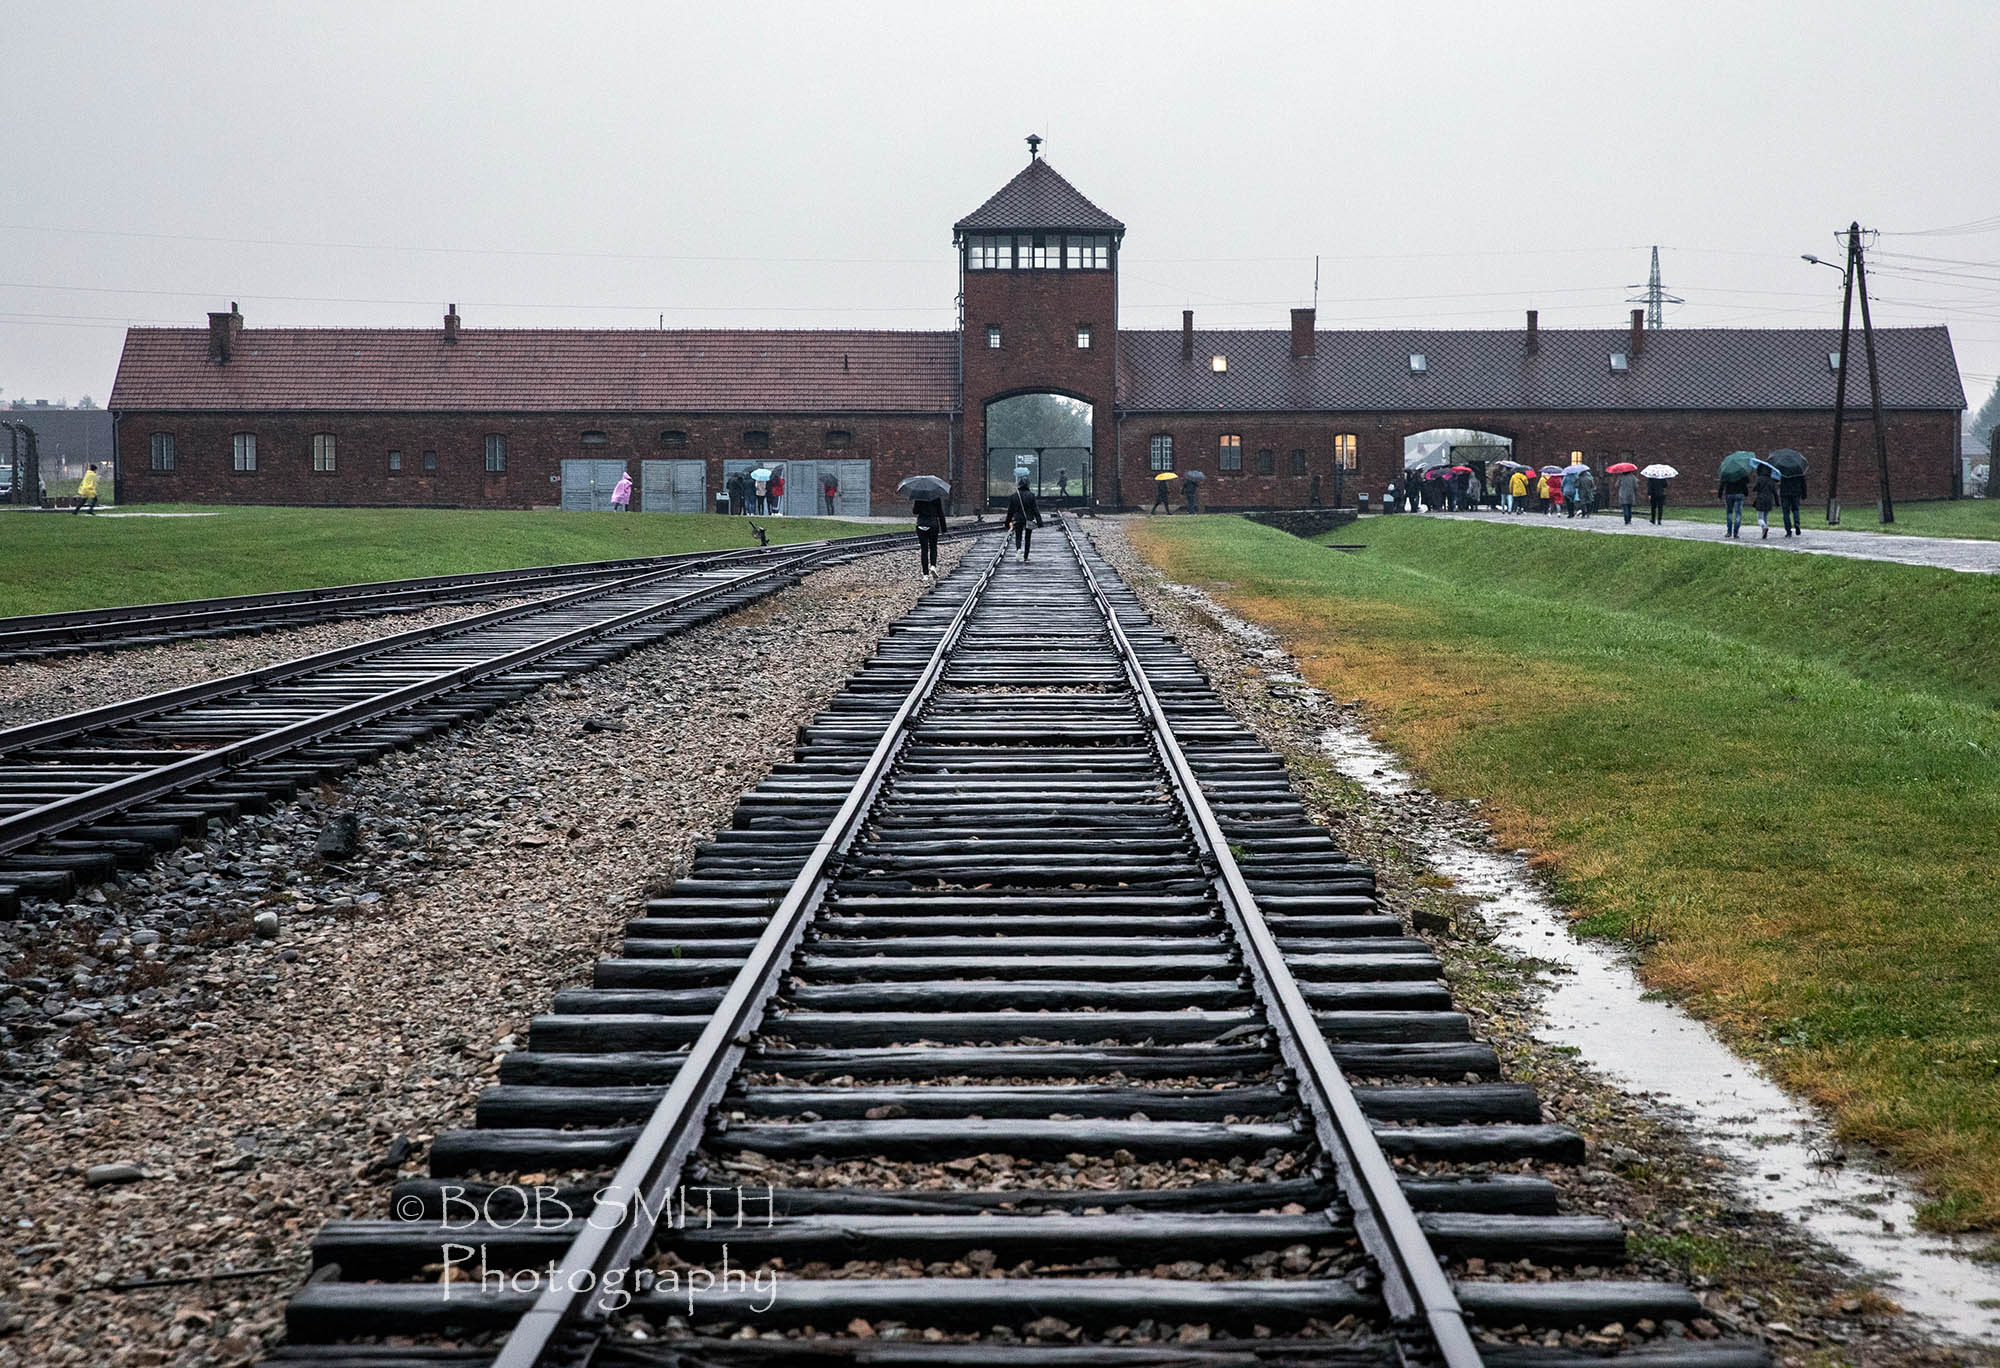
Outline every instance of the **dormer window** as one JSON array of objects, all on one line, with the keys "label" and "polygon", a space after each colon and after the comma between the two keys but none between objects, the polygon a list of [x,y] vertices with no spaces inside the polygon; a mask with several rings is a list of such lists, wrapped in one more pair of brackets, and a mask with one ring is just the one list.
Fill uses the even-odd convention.
[{"label": "dormer window", "polygon": [[1409,353],[1409,371],[1413,374],[1422,374],[1427,373],[1428,366],[1426,353]]},{"label": "dormer window", "polygon": [[1611,352],[1609,356],[1609,370],[1614,373],[1625,373],[1628,369],[1628,358],[1626,352]]},{"label": "dormer window", "polygon": [[1829,372],[1838,372],[1841,367],[1841,353],[1837,351],[1832,351],[1827,354],[1827,363]]}]

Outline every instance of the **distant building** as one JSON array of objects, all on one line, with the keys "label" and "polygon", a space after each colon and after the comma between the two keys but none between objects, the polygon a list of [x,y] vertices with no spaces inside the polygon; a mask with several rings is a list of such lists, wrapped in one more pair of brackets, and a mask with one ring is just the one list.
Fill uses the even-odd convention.
[{"label": "distant building", "polygon": [[[113,416],[106,409],[70,407],[41,401],[14,401],[0,408],[0,420],[34,430],[40,465],[40,477],[44,482],[76,478],[93,462],[101,466],[101,475],[110,476],[115,453]],[[8,463],[10,451],[19,449],[21,441],[18,437],[10,447],[8,432],[0,428],[0,464]]]},{"label": "distant building", "polygon": [[[1178,331],[1119,327],[1118,259],[1126,229],[1031,151],[1029,165],[955,227],[963,323],[949,331],[463,329],[454,308],[436,329],[249,329],[233,306],[202,329],[129,329],[112,396],[123,500],[601,508],[620,472],[634,475],[641,510],[706,509],[735,473],[784,465],[788,512],[820,511],[829,481],[841,512],[900,510],[894,486],[910,473],[945,473],[963,503],[1000,500],[1023,477],[1048,501],[1146,507],[1156,474],[1204,471],[1206,508],[1290,507],[1381,491],[1402,472],[1405,436],[1447,427],[1505,437],[1521,461],[1670,462],[1688,472],[1676,494],[1706,500],[1706,473],[1731,449],[1798,448],[1814,463],[1814,495],[1822,492],[1837,377],[1835,329],[1646,329],[1639,311],[1615,329],[1543,330],[1531,310],[1523,328],[1498,330],[1320,330],[1313,308],[1293,308],[1288,329],[1199,330],[1190,311]],[[1960,492],[1959,432],[1965,401],[1949,336],[1943,327],[1877,331],[1895,497],[1948,498]],[[1844,440],[1842,498],[1858,504],[1876,497],[1876,465],[1867,422],[1854,421]],[[1867,391],[1858,374],[1847,394],[1851,418],[1867,419]]]}]

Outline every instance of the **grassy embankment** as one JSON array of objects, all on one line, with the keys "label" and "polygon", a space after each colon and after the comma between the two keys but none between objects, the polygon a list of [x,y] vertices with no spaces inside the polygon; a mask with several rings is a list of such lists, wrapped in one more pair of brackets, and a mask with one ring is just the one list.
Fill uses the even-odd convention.
[{"label": "grassy embankment", "polygon": [[[1840,535],[1847,532],[1880,532],[1898,535],[2000,540],[2000,498],[1897,503],[1894,523],[1881,525],[1874,502],[1844,505],[1840,526],[1831,528],[1826,522],[1824,497],[1806,503],[1803,508],[1805,534]],[[1667,516],[1675,519],[1723,524],[1725,513],[1719,502],[1713,507],[1669,508]],[[1775,508],[1770,515],[1774,538],[1782,535],[1782,517]],[[1751,530],[1745,536],[1756,537],[1755,510],[1746,506],[1745,522]],[[1635,516],[1644,516],[1643,502],[1635,511]]]},{"label": "grassy embankment", "polygon": [[[205,516],[96,518],[64,514],[0,514],[0,616],[630,557],[752,545],[747,520],[706,514],[667,515],[405,509],[187,508],[147,505],[144,511],[198,513]],[[775,543],[884,532],[886,527],[829,519],[757,518]]]},{"label": "grassy embankment", "polygon": [[1234,610],[1279,632],[1315,684],[1369,702],[1379,732],[1443,794],[1483,797],[1502,842],[1532,848],[1582,929],[1643,945],[1647,982],[1673,991],[1837,1115],[1843,1134],[1882,1144],[1932,1185],[1925,1221],[1940,1228],[2000,1227],[2000,634],[2000,578],[1825,557],[1729,554],[1697,544],[1567,536],[1557,531],[1408,518],[1375,519],[1335,535],[1369,549],[1345,555],[1233,518],[1144,522],[1133,535],[1172,578],[1206,587]]}]

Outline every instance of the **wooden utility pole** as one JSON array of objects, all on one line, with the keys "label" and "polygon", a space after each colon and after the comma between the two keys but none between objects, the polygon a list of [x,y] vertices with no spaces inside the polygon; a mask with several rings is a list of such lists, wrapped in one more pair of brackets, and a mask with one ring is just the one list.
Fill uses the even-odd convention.
[{"label": "wooden utility pole", "polygon": [[1885,427],[1880,390],[1877,357],[1871,319],[1863,250],[1860,246],[1858,224],[1850,229],[1857,291],[1860,297],[1865,347],[1869,370],[1869,378],[1880,488],[1880,524],[1894,523]]},{"label": "wooden utility pole", "polygon": [[1841,512],[1838,497],[1839,462],[1845,421],[1845,402],[1848,370],[1856,243],[1858,234],[1858,221],[1850,230],[1844,268],[1843,305],[1836,385],[1836,403],[1832,438],[1826,515],[1829,525],[1839,525]]},{"label": "wooden utility pole", "polygon": [[1871,405],[1880,486],[1879,519],[1884,525],[1894,521],[1885,426],[1880,393],[1879,374],[1865,271],[1865,258],[1858,221],[1853,221],[1847,231],[1847,254],[1844,272],[1844,290],[1835,411],[1828,486],[1827,522],[1837,525],[1841,519],[1838,497],[1839,460],[1846,414],[1845,403],[1851,336],[1852,307],[1857,291],[1860,297],[1865,353],[1868,364]]}]

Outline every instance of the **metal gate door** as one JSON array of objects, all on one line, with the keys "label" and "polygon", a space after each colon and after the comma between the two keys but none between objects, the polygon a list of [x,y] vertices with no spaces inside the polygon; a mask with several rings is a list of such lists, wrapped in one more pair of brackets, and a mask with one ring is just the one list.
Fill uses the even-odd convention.
[{"label": "metal gate door", "polygon": [[707,511],[706,461],[699,459],[666,459],[642,461],[642,511],[652,513],[693,513]]},{"label": "metal gate door", "polygon": [[562,483],[561,506],[564,511],[605,511],[610,509],[612,493],[618,481],[626,472],[625,462],[617,460],[566,459],[562,463]]},{"label": "metal gate door", "polygon": [[851,459],[824,463],[825,467],[837,467],[836,473],[839,484],[835,516],[870,516],[870,498],[871,461],[866,459]]}]

